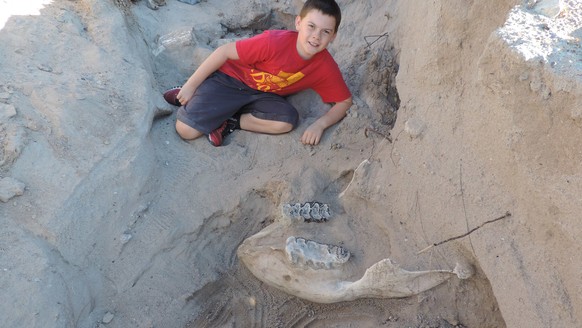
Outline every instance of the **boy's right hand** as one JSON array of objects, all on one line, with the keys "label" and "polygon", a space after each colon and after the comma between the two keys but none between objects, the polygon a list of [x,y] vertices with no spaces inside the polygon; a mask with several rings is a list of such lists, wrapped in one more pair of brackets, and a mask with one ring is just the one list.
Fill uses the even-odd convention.
[{"label": "boy's right hand", "polygon": [[176,97],[177,99],[183,106],[187,104],[187,102],[191,99],[193,95],[195,90],[191,90],[188,88],[182,87],[182,88]]}]

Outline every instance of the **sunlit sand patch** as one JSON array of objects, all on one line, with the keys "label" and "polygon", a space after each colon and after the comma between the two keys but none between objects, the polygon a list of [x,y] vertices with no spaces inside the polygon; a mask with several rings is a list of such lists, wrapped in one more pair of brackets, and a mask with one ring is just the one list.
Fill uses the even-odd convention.
[{"label": "sunlit sand patch", "polygon": [[40,15],[40,10],[49,4],[53,2],[53,0],[28,0],[24,1],[20,0],[0,0],[0,30],[3,29],[6,23],[10,17],[17,15],[25,16],[30,15]]}]

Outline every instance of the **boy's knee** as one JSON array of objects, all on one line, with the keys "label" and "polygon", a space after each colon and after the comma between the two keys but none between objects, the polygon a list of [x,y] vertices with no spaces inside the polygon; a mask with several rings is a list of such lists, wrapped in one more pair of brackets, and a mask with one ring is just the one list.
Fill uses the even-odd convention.
[{"label": "boy's knee", "polygon": [[273,122],[272,127],[274,135],[275,134],[281,134],[289,132],[293,129],[294,126],[292,124],[285,122],[280,122],[276,121],[278,122]]},{"label": "boy's knee", "polygon": [[178,120],[176,122],[176,131],[181,138],[185,140],[192,140],[197,138],[201,136],[202,134],[197,130]]}]

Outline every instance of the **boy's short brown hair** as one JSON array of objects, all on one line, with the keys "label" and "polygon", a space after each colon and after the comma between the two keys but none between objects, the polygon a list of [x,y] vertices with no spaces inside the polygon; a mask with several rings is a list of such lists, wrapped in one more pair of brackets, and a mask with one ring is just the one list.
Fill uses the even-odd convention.
[{"label": "boy's short brown hair", "polygon": [[322,12],[323,14],[334,17],[336,22],[335,24],[335,28],[334,32],[338,33],[337,32],[341,21],[341,11],[338,4],[333,0],[307,0],[303,6],[300,13],[300,17],[303,18],[307,15],[307,13],[313,10],[317,10]]}]

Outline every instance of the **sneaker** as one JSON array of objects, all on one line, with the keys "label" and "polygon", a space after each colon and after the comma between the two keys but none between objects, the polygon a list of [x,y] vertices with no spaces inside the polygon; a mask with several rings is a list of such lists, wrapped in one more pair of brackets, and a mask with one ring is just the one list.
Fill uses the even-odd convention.
[{"label": "sneaker", "polygon": [[235,130],[236,124],[232,119],[228,119],[228,120],[222,123],[220,127],[211,132],[208,136],[208,140],[213,146],[217,147],[221,146],[223,142],[225,137],[232,133]]},{"label": "sneaker", "polygon": [[176,86],[165,91],[163,95],[165,100],[170,104],[176,106],[181,106],[181,104],[177,98],[178,93],[181,91],[181,86]]}]

